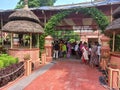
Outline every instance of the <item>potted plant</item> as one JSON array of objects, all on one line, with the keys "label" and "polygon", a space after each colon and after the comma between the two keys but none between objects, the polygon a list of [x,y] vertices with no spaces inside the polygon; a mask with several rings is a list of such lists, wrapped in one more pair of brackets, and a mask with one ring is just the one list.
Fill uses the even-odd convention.
[{"label": "potted plant", "polygon": [[25,54],[23,58],[25,60],[30,60],[30,54]]}]

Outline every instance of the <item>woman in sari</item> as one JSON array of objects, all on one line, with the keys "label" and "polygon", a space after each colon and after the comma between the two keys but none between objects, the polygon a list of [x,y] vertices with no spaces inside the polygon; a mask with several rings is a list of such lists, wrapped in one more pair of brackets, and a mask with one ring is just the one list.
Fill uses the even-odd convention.
[{"label": "woman in sari", "polygon": [[70,58],[71,54],[71,45],[69,41],[67,44],[67,58]]},{"label": "woman in sari", "polygon": [[97,50],[97,43],[96,41],[92,47],[91,54],[90,66],[91,65],[93,67],[98,65],[98,61]]},{"label": "woman in sari", "polygon": [[84,44],[82,48],[82,53],[83,51],[82,58],[82,62],[87,64],[89,59],[88,58],[88,50],[87,43],[85,41]]}]

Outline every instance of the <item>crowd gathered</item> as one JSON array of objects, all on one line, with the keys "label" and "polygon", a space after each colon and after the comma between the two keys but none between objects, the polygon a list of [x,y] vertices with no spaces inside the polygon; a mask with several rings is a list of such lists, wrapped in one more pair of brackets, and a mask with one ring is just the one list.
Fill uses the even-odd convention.
[{"label": "crowd gathered", "polygon": [[88,64],[92,67],[99,66],[100,64],[101,49],[101,45],[97,42],[87,42],[89,43],[85,42],[81,42],[83,41],[78,42],[78,41],[73,42],[61,40],[55,40],[53,43],[53,57],[54,59],[63,58],[70,58],[74,56],[75,56],[76,59],[80,60],[81,63]]}]

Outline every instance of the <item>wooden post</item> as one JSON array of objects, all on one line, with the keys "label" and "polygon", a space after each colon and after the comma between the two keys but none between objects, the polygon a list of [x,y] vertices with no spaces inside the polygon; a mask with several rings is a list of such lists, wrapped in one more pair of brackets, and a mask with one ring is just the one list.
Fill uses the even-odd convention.
[{"label": "wooden post", "polygon": [[32,67],[31,64],[32,63],[31,60],[25,60],[25,67],[24,65],[25,69],[25,75],[28,76],[31,74]]},{"label": "wooden post", "polygon": [[37,46],[39,49],[39,43],[40,45],[39,40],[39,34],[38,32],[37,42]]},{"label": "wooden post", "polygon": [[113,42],[112,51],[114,52],[115,40],[115,32],[113,32]]},{"label": "wooden post", "polygon": [[30,33],[30,50],[32,47],[32,33]]},{"label": "wooden post", "polygon": [[112,8],[113,10],[112,5],[111,3],[111,11],[110,22],[112,22],[113,18],[112,17],[113,12]]},{"label": "wooden post", "polygon": [[98,28],[98,41],[100,44],[100,36],[99,32],[100,30]]},{"label": "wooden post", "polygon": [[13,33],[11,33],[11,50],[13,47]]}]

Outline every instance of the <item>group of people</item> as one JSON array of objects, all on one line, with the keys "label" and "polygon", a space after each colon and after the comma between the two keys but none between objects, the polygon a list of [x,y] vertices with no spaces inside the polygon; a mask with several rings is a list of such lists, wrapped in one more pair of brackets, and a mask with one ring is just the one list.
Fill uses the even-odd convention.
[{"label": "group of people", "polygon": [[74,56],[78,59],[80,59],[81,63],[89,64],[89,65],[93,67],[95,66],[99,66],[100,61],[101,49],[101,45],[97,42],[91,43],[90,41],[89,43],[80,41],[79,43],[77,42],[72,42],[72,43],[68,41],[60,40],[56,40],[55,42],[54,40],[53,47],[53,58],[55,58],[55,59],[63,57],[64,58],[71,58],[69,57]]},{"label": "group of people", "polygon": [[95,66],[99,66],[100,64],[101,50],[101,46],[98,42],[90,43],[87,44],[85,41],[84,43],[81,47],[82,55],[82,59],[81,59],[83,63],[89,64],[90,66],[94,67]]}]

